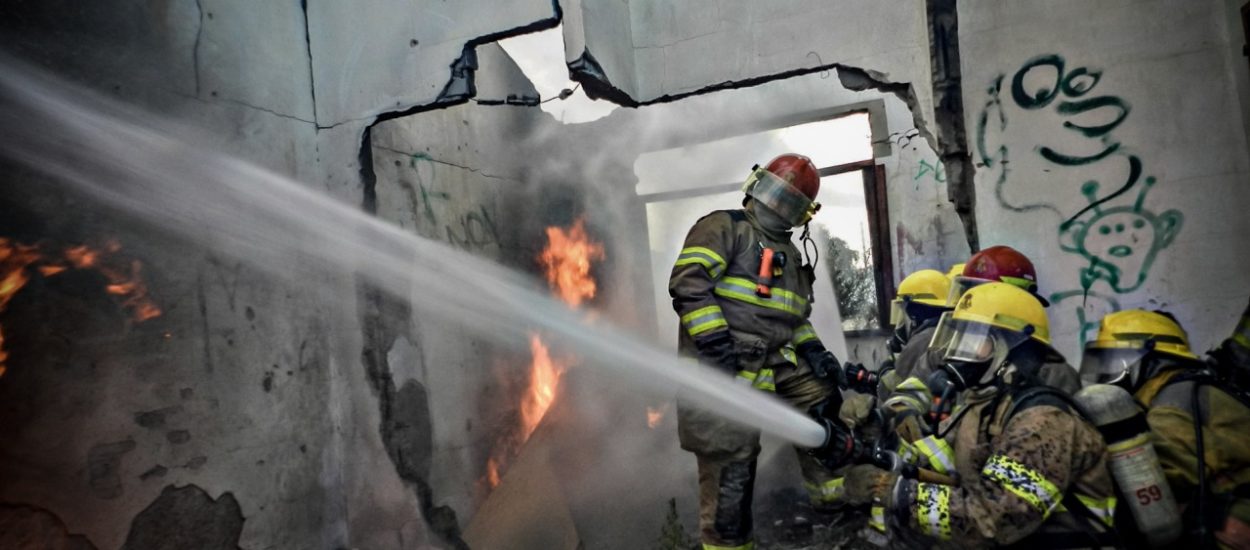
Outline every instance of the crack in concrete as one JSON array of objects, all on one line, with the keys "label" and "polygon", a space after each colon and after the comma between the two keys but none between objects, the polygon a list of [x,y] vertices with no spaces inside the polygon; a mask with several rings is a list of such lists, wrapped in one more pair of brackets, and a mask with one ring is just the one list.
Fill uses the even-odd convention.
[{"label": "crack in concrete", "polygon": [[581,84],[588,97],[607,100],[622,106],[634,108],[673,102],[690,97],[725,90],[746,88],[795,77],[837,70],[842,87],[855,91],[874,89],[893,94],[905,103],[912,114],[915,127],[926,140],[936,149],[936,138],[929,130],[912,83],[891,82],[881,73],[841,63],[822,64],[739,80],[730,80],[689,91],[659,96],[650,100],[638,101],[609,81],[606,74],[589,50],[584,50],[582,55],[567,64],[572,80]]},{"label": "crack in concrete", "polygon": [[705,33],[677,40],[671,43],[643,45],[634,45],[632,46],[634,50],[640,50],[664,48],[687,42],[714,35],[723,33],[727,31],[715,31],[713,32]]},{"label": "crack in concrete", "polygon": [[208,317],[206,294],[202,271],[197,278],[197,297],[202,336],[202,357],[205,371],[210,373],[214,371],[211,356],[211,335]]},{"label": "crack in concrete", "polygon": [[424,153],[413,153],[383,146],[375,146],[379,149],[407,157],[417,158],[421,160],[425,160],[433,163],[456,168],[480,175],[485,178],[496,179],[503,181],[515,182],[516,180],[504,176],[494,175],[486,172],[482,169],[474,168],[434,158]]},{"label": "crack in concrete", "polygon": [[317,122],[318,111],[317,106],[316,87],[312,52],[310,26],[308,11],[308,4],[307,0],[301,0],[300,5],[304,19],[305,41],[308,62],[309,78],[310,80],[309,85],[311,97],[313,118],[313,123],[319,131],[321,129]]},{"label": "crack in concrete", "polygon": [[975,214],[974,168],[967,144],[958,31],[958,12],[955,0],[926,0],[926,15],[928,25],[935,121],[938,132],[937,146],[934,147],[946,170],[948,200],[953,206],[961,221],[970,251],[974,253],[979,250],[979,235]]},{"label": "crack in concrete", "polygon": [[283,113],[267,108],[251,104],[244,101],[218,96],[216,99],[226,103],[234,104],[240,106],[263,112],[282,118],[301,122],[317,126],[315,121],[301,118],[296,116]]},{"label": "crack in concrete", "polygon": [[203,32],[205,13],[201,1],[203,0],[195,0],[195,4],[198,14],[198,23],[192,52],[195,87],[195,93],[198,98],[201,92],[200,61],[199,51]]}]

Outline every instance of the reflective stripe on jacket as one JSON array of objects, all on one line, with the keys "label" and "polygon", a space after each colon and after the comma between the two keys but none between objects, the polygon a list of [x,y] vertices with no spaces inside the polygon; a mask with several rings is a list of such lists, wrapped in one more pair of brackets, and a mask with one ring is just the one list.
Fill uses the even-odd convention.
[{"label": "reflective stripe on jacket", "polygon": [[[782,348],[802,338],[804,342],[819,340],[806,320],[810,312],[811,281],[800,270],[803,259],[788,234],[774,238],[757,227],[750,211],[715,211],[699,220],[688,233],[669,280],[669,292],[681,321],[679,341],[682,354],[695,356],[694,338],[712,334],[719,330],[729,330],[741,355],[760,355],[762,364],[769,365],[794,361],[792,357],[782,356]],[[785,264],[772,282],[770,296],[761,296],[756,292],[761,250],[765,246],[786,257]],[[758,372],[759,366],[745,365],[750,372]]]}]

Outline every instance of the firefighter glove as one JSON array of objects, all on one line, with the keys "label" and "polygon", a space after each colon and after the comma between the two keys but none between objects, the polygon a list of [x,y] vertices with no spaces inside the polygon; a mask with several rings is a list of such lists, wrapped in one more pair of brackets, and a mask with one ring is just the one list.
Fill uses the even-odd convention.
[{"label": "firefighter glove", "polygon": [[871,395],[861,393],[849,395],[843,403],[838,414],[840,420],[846,425],[852,428],[859,427],[865,423],[875,408],[875,398]]},{"label": "firefighter glove", "polygon": [[703,363],[720,368],[734,375],[738,369],[738,363],[737,356],[734,350],[733,339],[727,330],[721,330],[695,339],[695,344],[698,351],[699,359]]},{"label": "firefighter glove", "polygon": [[838,417],[841,403],[830,402],[817,405],[809,411],[810,415],[827,430],[825,440],[820,446],[809,450],[809,454],[817,458],[828,469],[836,469],[862,459],[869,451],[866,445],[856,435],[851,428],[847,427]]},{"label": "firefighter glove", "polygon": [[847,381],[840,364],[834,355],[818,343],[810,342],[799,346],[798,351],[810,365],[816,377],[822,379],[833,379],[840,388],[845,388]]},{"label": "firefighter glove", "polygon": [[870,371],[861,364],[856,364],[848,363],[843,366],[844,372],[844,376],[847,381],[847,388],[860,393],[876,393],[878,378],[877,374]]},{"label": "firefighter glove", "polygon": [[896,482],[899,476],[872,464],[860,464],[852,467],[845,475],[844,490],[844,500],[851,505],[863,505],[873,503],[884,503]]}]

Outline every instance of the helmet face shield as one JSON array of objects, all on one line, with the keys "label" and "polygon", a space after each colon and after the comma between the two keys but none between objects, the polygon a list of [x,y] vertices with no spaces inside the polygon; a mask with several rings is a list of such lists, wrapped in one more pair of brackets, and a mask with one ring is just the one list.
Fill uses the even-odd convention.
[{"label": "helmet face shield", "polygon": [[985,283],[994,282],[989,280],[963,276],[957,276],[952,280],[949,292],[946,301],[946,306],[951,308],[955,307],[962,295],[970,289]]},{"label": "helmet face shield", "polygon": [[930,345],[943,350],[943,357],[946,362],[984,363],[999,357],[1005,357],[1007,352],[1015,348],[1029,338],[1027,334],[992,326],[987,324],[954,319],[950,311],[942,315]]},{"label": "helmet face shield", "polygon": [[891,326],[897,327],[900,323],[905,322],[908,318],[906,311],[906,300],[901,298],[897,298],[891,301],[891,305],[889,322]]},{"label": "helmet face shield", "polygon": [[750,175],[744,185],[743,190],[746,194],[764,205],[793,226],[804,225],[819,209],[819,204],[813,201],[796,188],[781,178],[763,168],[757,168]]},{"label": "helmet face shield", "polygon": [[1144,359],[1151,350],[1144,348],[1101,348],[1087,347],[1084,353],[1080,368],[1080,376],[1086,384],[1108,384],[1117,385],[1133,391],[1139,379]]}]

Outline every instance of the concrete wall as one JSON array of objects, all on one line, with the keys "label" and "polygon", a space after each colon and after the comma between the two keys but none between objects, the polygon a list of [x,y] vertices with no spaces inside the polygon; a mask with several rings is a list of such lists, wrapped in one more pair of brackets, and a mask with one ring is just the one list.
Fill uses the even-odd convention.
[{"label": "concrete wall", "polygon": [[977,165],[978,216],[983,245],[1008,244],[1030,256],[1038,267],[1041,288],[1052,297],[1051,319],[1058,348],[1076,362],[1078,347],[1106,311],[1136,307],[1169,309],[1186,326],[1198,350],[1206,350],[1228,334],[1247,296],[1250,245],[1243,238],[1250,224],[1239,212],[1250,198],[1241,98],[1245,59],[1233,56],[1243,41],[1221,2],[1152,1],[1095,3],[961,2],[960,24],[967,120]]},{"label": "concrete wall", "polygon": [[[432,106],[534,93],[495,47],[464,47],[556,22],[560,9],[546,0],[443,2],[406,1],[258,3],[216,0],[148,2],[118,0],[109,3],[47,2],[0,7],[6,49],[110,95],[203,128],[216,137],[213,147],[290,176],[419,233],[529,272],[538,243],[531,230],[589,210],[591,229],[612,252],[599,275],[607,294],[595,305],[615,322],[645,333],[654,315],[644,208],[634,194],[633,160],[639,153],[810,120],[842,106],[880,100],[885,114],[876,159],[887,171],[895,278],[924,267],[944,269],[968,254],[931,141],[932,100],[924,2],[654,2],[569,2],[569,59],[591,51],[623,102],[634,104],[826,67],[800,77],[615,113],[593,124],[560,126],[536,108],[471,104],[434,112]],[[163,316],[134,325],[100,292],[99,278],[31,283],[0,317],[13,358],[1,381],[0,521],[43,517],[49,529],[85,534],[96,547],[145,546],[201,530],[230,548],[451,547],[484,495],[476,484],[489,438],[506,421],[490,403],[501,387],[486,364],[526,352],[457,337],[437,321],[341,278],[317,275],[302,286],[279,285],[254,270],[95,211],[70,197],[36,192],[5,194],[0,225],[10,235],[72,244],[103,235],[116,236],[144,268]],[[1107,310],[1140,306],[1172,309],[1204,350],[1228,331],[1246,295],[1247,223],[1238,210],[1247,201],[1246,72],[1234,2],[1185,1],[1093,2],[960,2],[965,111],[974,158],[982,244],[1011,244],[1033,257],[1055,305],[1051,310],[1058,346],[1073,359],[1082,328]],[[681,460],[670,433],[634,425],[631,439],[582,443],[573,480],[593,489],[567,496],[585,515],[573,518],[586,533],[610,522],[594,505],[627,494],[638,525],[647,525],[651,506],[670,488],[690,511],[689,464],[646,474],[656,490],[643,491],[627,477],[594,476],[594,465],[665,464]],[[591,427],[639,413],[634,395],[611,401],[588,389],[578,399],[610,404],[588,416]],[[880,353],[873,341],[850,342],[852,358],[876,363]],[[9,170],[9,180],[33,190],[38,177]],[[203,540],[181,539],[183,547],[207,547]],[[1018,75],[1025,92],[1011,94]]]},{"label": "concrete wall", "polygon": [[[6,233],[73,244],[95,236],[114,236],[140,261],[163,316],[131,326],[112,301],[90,298],[100,291],[98,280],[82,289],[32,284],[1,318],[14,353],[0,389],[4,393],[6,444],[0,456],[0,499],[10,504],[4,520],[52,516],[48,529],[84,534],[98,548],[146,548],[161,543],[183,547],[306,548],[401,548],[448,543],[439,536],[455,529],[429,528],[423,514],[448,520],[441,493],[423,503],[411,467],[396,454],[422,445],[421,420],[430,414],[427,394],[400,375],[392,395],[378,388],[363,361],[373,301],[356,302],[356,281],[312,276],[305,287],[278,286],[256,271],[178,242],[164,240],[127,220],[111,219],[70,198],[23,194],[6,204]],[[9,52],[123,100],[203,128],[216,139],[211,146],[302,181],[357,205],[366,200],[359,159],[363,134],[377,115],[447,98],[452,69],[469,39],[555,23],[559,9],[546,0],[447,4],[400,1],[344,4],[334,3],[200,1],[24,4],[0,8]],[[33,331],[19,320],[34,314],[54,329]],[[464,490],[438,486],[454,503],[464,501]],[[410,363],[402,345],[390,350],[397,365]],[[42,309],[44,303],[65,303],[62,311]],[[397,428],[402,446],[387,441]]]}]

